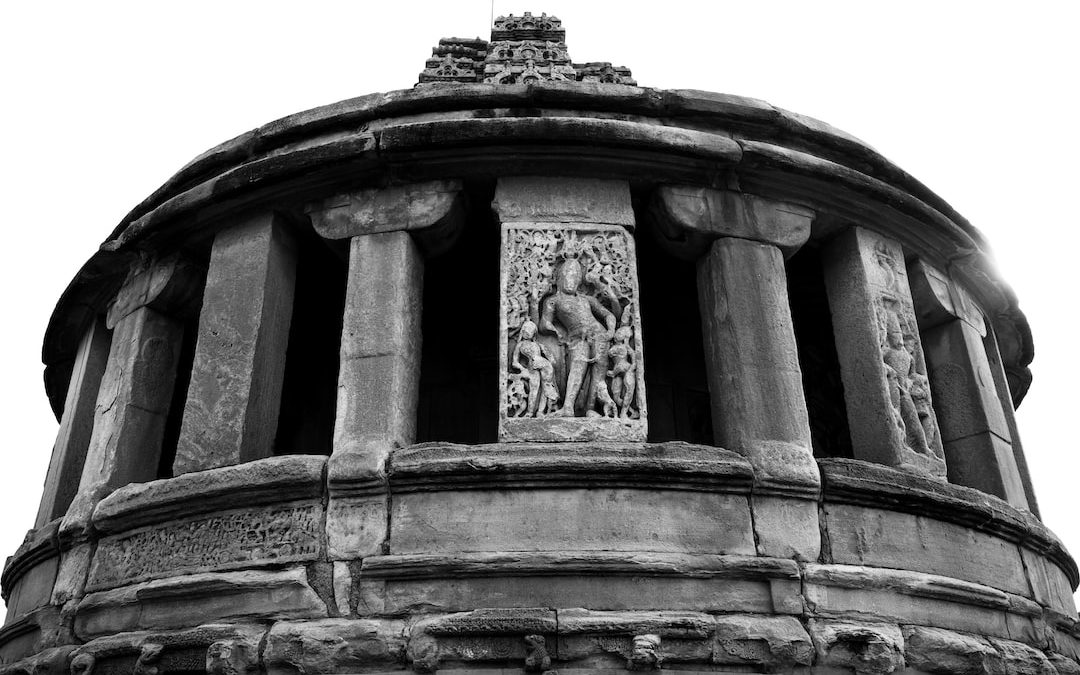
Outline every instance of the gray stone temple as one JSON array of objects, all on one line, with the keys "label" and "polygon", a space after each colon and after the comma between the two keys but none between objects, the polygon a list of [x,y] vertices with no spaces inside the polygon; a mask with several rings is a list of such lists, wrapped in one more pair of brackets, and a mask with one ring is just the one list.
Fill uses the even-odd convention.
[{"label": "gray stone temple", "polygon": [[2,572],[8,620],[0,632],[0,674],[105,674],[608,673],[667,670],[689,673],[922,674],[1080,674],[1077,564],[1041,521],[1013,414],[1031,381],[1032,336],[1011,289],[993,270],[982,235],[937,195],[861,141],[818,121],[748,98],[699,91],[640,88],[626,67],[571,61],[559,19],[529,14],[497,18],[489,39],[441,39],[413,88],[351,99],[271,122],[201,154],[127,214],[58,300],[43,346],[46,391],[60,424],[35,524]]}]

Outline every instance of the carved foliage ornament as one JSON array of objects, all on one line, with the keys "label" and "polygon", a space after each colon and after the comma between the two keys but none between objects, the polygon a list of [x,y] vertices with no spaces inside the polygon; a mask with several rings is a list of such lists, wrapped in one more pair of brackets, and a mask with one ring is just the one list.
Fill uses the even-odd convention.
[{"label": "carved foliage ornament", "polygon": [[605,225],[572,226],[527,223],[504,226],[502,297],[503,371],[500,437],[506,440],[644,440],[646,415],[635,259],[632,238],[622,227]]}]

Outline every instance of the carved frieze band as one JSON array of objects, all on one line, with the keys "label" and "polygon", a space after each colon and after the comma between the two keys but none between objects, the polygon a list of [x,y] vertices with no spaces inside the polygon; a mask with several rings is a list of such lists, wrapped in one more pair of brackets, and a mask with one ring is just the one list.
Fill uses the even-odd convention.
[{"label": "carved frieze band", "polygon": [[157,526],[101,540],[91,568],[88,586],[89,590],[108,588],[154,578],[214,570],[234,569],[261,563],[283,563],[315,559],[321,552],[321,507],[317,504],[296,504],[251,511],[237,511]]},{"label": "carved frieze band", "polygon": [[600,224],[574,225],[542,223],[518,223],[503,225],[501,357],[500,439],[526,441],[645,440],[647,419],[635,256],[632,236],[621,226]]}]

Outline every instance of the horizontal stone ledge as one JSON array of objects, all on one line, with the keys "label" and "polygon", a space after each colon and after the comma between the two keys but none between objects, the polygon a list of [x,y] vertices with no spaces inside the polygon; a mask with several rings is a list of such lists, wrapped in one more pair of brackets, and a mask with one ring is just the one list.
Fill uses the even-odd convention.
[{"label": "horizontal stone ledge", "polygon": [[806,585],[867,590],[886,590],[906,595],[1004,610],[1025,616],[1041,616],[1042,608],[1031,600],[986,586],[949,577],[905,570],[845,565],[833,565],[810,563],[804,565],[803,580]]},{"label": "horizontal stone ledge", "polygon": [[437,579],[451,577],[542,576],[658,576],[692,578],[723,578],[753,580],[799,579],[799,565],[794,560],[748,556],[676,554],[644,552],[606,552],[551,551],[547,552],[461,554],[452,556],[425,554],[374,556],[363,559],[360,579]]},{"label": "horizontal stone ledge", "polygon": [[391,458],[389,479],[391,492],[460,489],[483,487],[629,487],[719,491],[744,494],[749,492],[753,479],[752,468],[746,459],[734,452],[715,447],[674,442],[653,444],[637,443],[570,443],[548,444],[502,443],[483,445],[462,445],[442,443],[426,443],[395,451]]},{"label": "horizontal stone ledge", "polygon": [[96,507],[93,517],[94,528],[103,533],[114,533],[171,520],[221,511],[301,500],[322,498],[327,457],[315,455],[291,455],[267,458],[246,463],[184,474],[177,477],[124,486],[103,499]]},{"label": "horizontal stone ledge", "polygon": [[326,605],[308,583],[306,568],[298,566],[277,571],[254,571],[196,574],[138,584],[117,589],[87,594],[79,603],[75,611],[74,628],[76,636],[83,640],[123,632],[180,628],[216,621],[260,621],[295,618],[320,618],[328,616]]},{"label": "horizontal stone ledge", "polygon": [[1075,590],[1080,580],[1077,565],[1056,536],[1031,514],[1012,506],[998,498],[974,489],[952,484],[882,465],[855,460],[833,458],[819,460],[823,484],[823,498],[825,502],[857,505],[904,512],[933,518],[993,534],[1046,557],[1062,569]]},{"label": "horizontal stone ledge", "polygon": [[643,148],[733,163],[739,162],[743,154],[739,144],[724,135],[659,124],[581,117],[517,117],[421,122],[386,128],[379,135],[378,145],[380,154],[432,149],[446,146],[453,147],[531,142],[550,144],[586,144],[592,148],[600,146]]},{"label": "horizontal stone ledge", "polygon": [[0,585],[3,599],[7,601],[12,588],[22,576],[42,562],[60,554],[60,550],[57,535],[58,527],[61,519],[57,518],[37,529],[29,531],[21,545],[7,560],[0,578]]}]

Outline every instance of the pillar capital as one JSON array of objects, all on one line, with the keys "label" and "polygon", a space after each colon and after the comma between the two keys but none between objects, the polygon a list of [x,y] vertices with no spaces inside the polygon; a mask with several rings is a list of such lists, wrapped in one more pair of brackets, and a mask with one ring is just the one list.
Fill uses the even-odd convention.
[{"label": "pillar capital", "polygon": [[983,314],[968,292],[950,278],[950,276],[923,260],[918,260],[910,266],[910,283],[918,320],[921,330],[928,330],[957,318],[976,330],[982,338],[986,336],[986,329]]},{"label": "pillar capital", "polygon": [[806,207],[735,191],[683,185],[665,185],[658,188],[654,196],[651,210],[657,222],[659,231],[674,254],[687,258],[697,258],[704,254],[712,240],[724,237],[745,239],[776,246],[789,258],[809,239],[811,224],[816,214]]},{"label": "pillar capital", "polygon": [[429,255],[442,251],[453,238],[463,220],[464,210],[461,180],[441,180],[419,183],[365,189],[339,194],[308,205],[306,210],[317,233],[325,239],[346,239],[358,236],[398,231],[408,231],[416,235],[420,244]]},{"label": "pillar capital", "polygon": [[199,297],[202,284],[203,272],[198,266],[178,254],[162,258],[146,254],[140,254],[139,258],[130,265],[128,273],[106,317],[106,325],[111,331],[125,317],[144,307],[150,308],[168,315],[183,315],[195,306]]}]

